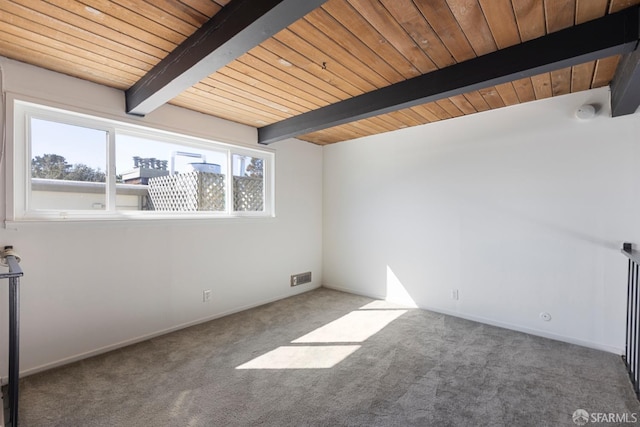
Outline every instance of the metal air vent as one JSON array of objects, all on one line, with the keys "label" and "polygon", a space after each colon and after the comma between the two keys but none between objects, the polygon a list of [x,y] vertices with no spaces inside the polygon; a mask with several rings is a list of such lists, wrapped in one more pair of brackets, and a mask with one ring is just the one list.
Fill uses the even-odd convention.
[{"label": "metal air vent", "polygon": [[310,272],[306,272],[304,273],[296,274],[291,276],[291,286],[297,286],[302,284],[311,282],[312,280],[312,273]]}]

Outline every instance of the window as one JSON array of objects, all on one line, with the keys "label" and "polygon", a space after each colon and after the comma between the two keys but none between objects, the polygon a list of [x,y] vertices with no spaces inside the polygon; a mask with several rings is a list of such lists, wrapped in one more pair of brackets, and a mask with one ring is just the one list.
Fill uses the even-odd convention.
[{"label": "window", "polygon": [[273,152],[246,148],[69,112],[15,100],[14,117],[13,171],[13,204],[8,204],[8,220],[51,219],[114,218],[269,216],[273,215]]},{"label": "window", "polygon": [[[213,212],[226,213],[226,198],[227,150],[184,145],[171,140],[163,140],[156,136],[116,133],[116,208],[120,210],[147,210],[163,212]],[[130,194],[144,188],[141,194],[135,197]]]},{"label": "window", "polygon": [[104,210],[106,205],[106,175],[108,134],[106,131],[45,120],[32,117],[30,121],[31,150],[30,161],[31,192],[30,207],[35,210],[50,209],[64,210],[91,209]]},{"label": "window", "polygon": [[261,211],[264,207],[262,195],[264,191],[264,163],[265,159],[262,157],[257,157],[234,154],[232,156],[233,172],[234,206],[234,211]]}]

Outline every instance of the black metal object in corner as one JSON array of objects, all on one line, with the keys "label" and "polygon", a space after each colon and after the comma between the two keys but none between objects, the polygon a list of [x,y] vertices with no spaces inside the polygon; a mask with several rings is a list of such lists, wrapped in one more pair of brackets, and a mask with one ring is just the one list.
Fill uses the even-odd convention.
[{"label": "black metal object in corner", "polygon": [[19,359],[19,278],[23,276],[23,271],[19,265],[17,256],[13,254],[11,246],[7,246],[3,252],[3,257],[9,269],[9,273],[0,273],[0,279],[9,279],[9,285],[9,378],[7,387],[8,415],[5,420],[5,427],[18,427],[18,421]]},{"label": "black metal object in corner", "polygon": [[638,283],[640,259],[640,253],[632,248],[632,243],[624,243],[622,251],[628,258],[627,304],[625,354],[623,358],[629,374],[636,396],[640,397],[640,297],[640,293],[638,287]]}]

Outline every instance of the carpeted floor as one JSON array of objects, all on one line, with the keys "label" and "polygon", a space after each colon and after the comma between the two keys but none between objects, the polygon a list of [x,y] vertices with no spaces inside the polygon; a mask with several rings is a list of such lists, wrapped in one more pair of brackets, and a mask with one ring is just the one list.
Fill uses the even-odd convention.
[{"label": "carpeted floor", "polygon": [[76,426],[134,427],[193,426],[575,426],[571,416],[578,408],[593,413],[616,413],[631,419],[640,409],[619,356],[416,309],[403,309],[367,298],[324,289],[320,289],[190,328],[80,362],[24,378],[21,383],[20,418],[21,427]]}]

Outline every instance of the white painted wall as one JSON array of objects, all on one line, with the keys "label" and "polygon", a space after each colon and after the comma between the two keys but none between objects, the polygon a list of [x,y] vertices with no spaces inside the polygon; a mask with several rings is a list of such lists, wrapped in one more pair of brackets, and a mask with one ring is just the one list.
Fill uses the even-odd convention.
[{"label": "white painted wall", "polygon": [[[249,218],[183,221],[145,221],[23,224],[13,229],[0,229],[0,245],[12,244],[21,255],[25,276],[21,282],[21,371],[29,373],[171,330],[318,287],[321,283],[322,175],[322,149],[293,139],[269,146],[276,151],[276,217],[265,219]],[[124,116],[124,96],[122,92],[6,59],[0,57],[5,91],[56,102],[76,110],[145,124],[226,142],[256,147],[256,129],[166,105],[143,119]],[[7,343],[7,285],[0,283],[0,312],[2,324],[2,342]],[[290,274],[313,271],[313,283],[293,288],[288,285]],[[0,212],[4,212],[6,159],[2,160]],[[3,343],[0,362],[2,376],[6,377],[7,354]],[[212,289],[212,303],[202,303],[202,289]]]},{"label": "white painted wall", "polygon": [[[388,288],[401,284],[416,306],[619,353],[624,347],[626,272],[626,258],[619,252],[623,241],[640,242],[640,114],[610,119],[608,88],[511,107],[324,147],[323,285],[375,297],[386,297]],[[580,122],[573,116],[576,109],[586,101],[603,104],[601,114],[593,120]],[[550,313],[553,319],[546,323],[539,318],[541,311]],[[451,290],[459,290],[459,301],[451,298]]]},{"label": "white painted wall", "polygon": [[[620,353],[623,343],[626,259],[618,252],[623,240],[640,243],[640,228],[636,220],[640,205],[640,116],[609,119],[607,88],[323,147],[290,140],[269,146],[276,151],[276,218],[187,221],[146,221],[24,224],[14,229],[0,229],[0,245],[13,244],[23,257],[21,367],[26,374],[214,317],[325,285],[371,296],[387,296],[389,286],[400,285],[418,306]],[[255,146],[256,130],[168,105],[142,119],[125,116],[123,92],[0,58],[5,91],[52,102],[80,111],[242,145]],[[585,123],[573,119],[574,110],[586,101],[606,104],[599,117]],[[310,270],[315,274],[313,284],[289,288],[289,274]],[[1,159],[0,212],[5,212],[5,158]],[[1,341],[6,343],[7,309],[0,303]],[[202,289],[213,289],[213,302],[202,304]],[[6,348],[0,354],[1,376],[6,377]],[[538,316],[542,310],[552,314],[552,322],[542,322]],[[0,301],[7,301],[6,284],[0,284]],[[450,299],[451,289],[459,289],[460,300]]]}]

